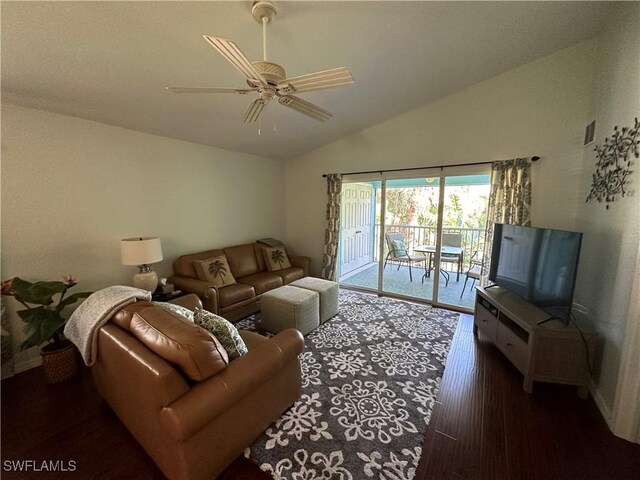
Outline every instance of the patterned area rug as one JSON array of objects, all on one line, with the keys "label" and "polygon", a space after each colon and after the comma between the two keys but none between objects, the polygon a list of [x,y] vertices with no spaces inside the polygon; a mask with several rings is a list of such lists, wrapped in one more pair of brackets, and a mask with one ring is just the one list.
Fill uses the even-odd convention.
[{"label": "patterned area rug", "polygon": [[[406,302],[343,290],[340,294],[340,313],[305,337],[305,349],[301,357],[303,377],[301,398],[246,451],[244,455],[277,480],[358,480],[368,478],[387,480],[409,480],[413,478],[421,453],[423,440],[459,315],[454,312]],[[260,313],[235,324],[240,329],[255,330]]]}]

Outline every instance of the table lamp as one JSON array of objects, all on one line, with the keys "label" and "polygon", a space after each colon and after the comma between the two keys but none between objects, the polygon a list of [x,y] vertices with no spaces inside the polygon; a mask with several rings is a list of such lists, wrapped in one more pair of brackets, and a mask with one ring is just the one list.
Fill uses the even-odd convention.
[{"label": "table lamp", "polygon": [[157,274],[151,269],[150,264],[162,261],[163,257],[161,247],[160,239],[156,237],[136,237],[121,240],[121,263],[124,265],[138,265],[139,271],[133,277],[133,286],[142,289],[152,292],[156,289],[158,282]]}]

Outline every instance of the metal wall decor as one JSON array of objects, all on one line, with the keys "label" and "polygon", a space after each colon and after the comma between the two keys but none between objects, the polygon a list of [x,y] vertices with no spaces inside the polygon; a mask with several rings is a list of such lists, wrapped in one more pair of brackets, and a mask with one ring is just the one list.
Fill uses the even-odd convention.
[{"label": "metal wall decor", "polygon": [[606,203],[606,210],[609,206],[618,196],[624,197],[626,193],[625,186],[628,175],[632,172],[631,168],[632,157],[639,158],[638,152],[640,123],[636,117],[634,128],[623,127],[620,131],[616,125],[611,139],[605,138],[604,145],[595,147],[597,161],[590,192],[585,202],[595,200]]}]

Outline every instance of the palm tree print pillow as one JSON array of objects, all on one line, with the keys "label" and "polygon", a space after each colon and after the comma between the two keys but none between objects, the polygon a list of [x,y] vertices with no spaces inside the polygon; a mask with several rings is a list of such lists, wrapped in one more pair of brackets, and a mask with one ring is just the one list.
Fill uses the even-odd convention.
[{"label": "palm tree print pillow", "polygon": [[194,263],[195,269],[200,280],[211,282],[215,287],[222,287],[235,284],[236,280],[231,272],[228,262],[225,255],[222,255],[204,260],[195,260]]},{"label": "palm tree print pillow", "polygon": [[292,267],[285,248],[286,247],[280,246],[279,247],[265,248],[263,249],[263,253],[266,265],[269,272],[276,271]]}]

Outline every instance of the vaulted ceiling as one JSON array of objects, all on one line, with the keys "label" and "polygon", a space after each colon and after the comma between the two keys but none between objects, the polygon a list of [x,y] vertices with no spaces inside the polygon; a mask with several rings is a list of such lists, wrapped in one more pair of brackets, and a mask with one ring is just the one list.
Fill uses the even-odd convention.
[{"label": "vaulted ceiling", "polygon": [[251,61],[262,59],[262,30],[250,15],[252,1],[216,2],[144,2],[2,2],[2,96],[7,101],[145,132],[278,159],[289,159],[550,53],[595,36],[615,5],[610,2],[339,2],[319,1],[275,2],[279,14],[268,30],[269,59],[284,66],[289,77],[339,66],[349,66],[356,81],[353,86],[303,93],[298,96],[332,112],[336,117],[321,123],[278,105],[269,105],[263,116],[258,135],[258,125],[241,123],[252,96],[217,94],[173,94],[166,91],[165,86],[247,86],[242,76],[202,39],[204,34],[232,39]]}]

